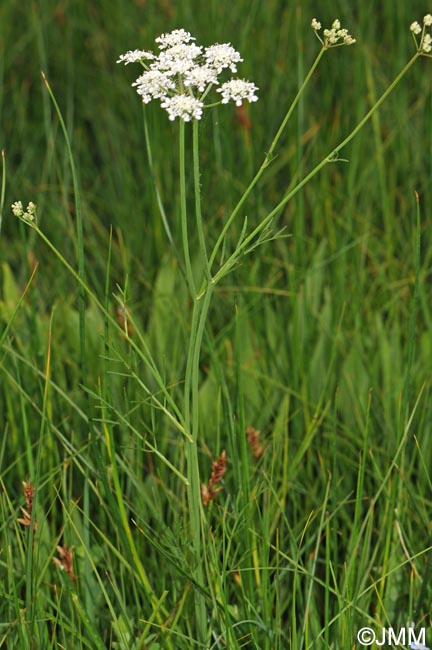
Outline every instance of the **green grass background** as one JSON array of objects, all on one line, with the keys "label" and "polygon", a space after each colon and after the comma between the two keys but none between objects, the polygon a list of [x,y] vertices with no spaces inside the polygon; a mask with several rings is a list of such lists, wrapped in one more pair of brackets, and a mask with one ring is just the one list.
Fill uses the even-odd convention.
[{"label": "green grass background", "polygon": [[[74,195],[66,146],[39,71],[43,70],[61,107],[71,141],[82,194],[87,281],[103,302],[112,225],[111,265],[108,280],[109,311],[116,316],[116,296],[124,292],[136,327],[149,346],[174,397],[180,395],[191,309],[185,284],[163,229],[146,154],[142,105],[130,85],[139,70],[115,64],[119,54],[133,48],[152,49],[155,36],[181,26],[191,31],[203,45],[230,41],[244,56],[238,75],[256,82],[261,100],[247,109],[252,129],[244,129],[232,105],[206,113],[201,126],[201,171],[206,237],[212,242],[268,149],[277,128],[320,46],[309,26],[314,15],[326,26],[337,16],[358,40],[355,46],[327,52],[276,151],[277,155],[245,209],[250,224],[259,223],[288,189],[348,134],[415,51],[408,25],[432,9],[421,2],[287,2],[247,0],[210,2],[45,0],[19,3],[3,0],[0,7],[0,145],[6,156],[6,189],[0,236],[0,332],[11,324],[0,349],[0,648],[198,648],[193,606],[186,495],[182,482],[147,444],[185,474],[184,444],[162,413],[151,406],[140,382],[156,390],[140,358],[114,330],[104,330],[104,317],[90,301],[87,307],[87,383],[80,387],[77,284],[35,234],[12,216],[8,206],[17,199],[37,202],[41,228],[75,267],[77,254]],[[209,478],[212,461],[226,448],[229,464],[222,491],[206,513],[206,594],[210,631],[207,648],[354,648],[357,628],[430,623],[432,417],[430,379],[432,365],[431,262],[431,61],[422,57],[341,157],[349,161],[330,164],[283,210],[278,223],[292,236],[261,247],[219,285],[211,308],[201,364],[202,429],[199,451],[202,480]],[[177,128],[156,105],[147,108],[155,177],[175,240],[180,242]],[[37,480],[35,539],[16,521],[24,504],[22,480]],[[52,562],[57,543],[74,544],[77,584],[69,584]],[[259,429],[266,450],[259,462],[238,462],[246,425]],[[116,499],[112,465],[107,450],[108,430],[113,441],[123,510]],[[36,261],[38,271],[17,313],[16,308]],[[136,567],[132,547],[141,559],[153,593]],[[415,190],[420,196],[420,233],[416,227]],[[47,347],[51,349],[50,384],[46,377]],[[233,245],[241,233],[241,218],[231,234]]]}]

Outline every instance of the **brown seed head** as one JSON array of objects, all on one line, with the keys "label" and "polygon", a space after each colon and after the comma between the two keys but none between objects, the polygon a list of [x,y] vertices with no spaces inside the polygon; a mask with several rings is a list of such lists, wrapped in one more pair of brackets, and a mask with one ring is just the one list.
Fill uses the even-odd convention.
[{"label": "brown seed head", "polygon": [[201,493],[203,505],[208,506],[216,497],[218,493],[222,490],[222,486],[215,487],[222,479],[226,471],[227,465],[226,451],[224,449],[218,459],[212,463],[212,472],[208,484],[209,485],[201,484]]},{"label": "brown seed head", "polygon": [[59,558],[55,557],[53,559],[54,564],[61,570],[65,571],[68,575],[71,580],[74,581],[77,579],[73,572],[73,551],[74,547],[72,546],[68,548],[64,543],[63,546],[57,546],[56,548]]},{"label": "brown seed head", "polygon": [[247,440],[251,448],[253,455],[256,460],[263,454],[265,449],[259,443],[260,431],[252,427],[248,427],[246,430]]},{"label": "brown seed head", "polygon": [[227,465],[226,452],[224,449],[216,461],[212,463],[212,471],[211,476],[209,481],[209,485],[212,486],[217,484],[221,481],[224,474],[225,474]]},{"label": "brown seed head", "polygon": [[[26,503],[26,507],[21,507],[20,509],[24,517],[17,518],[18,523],[26,527],[30,527],[33,507],[34,498],[35,490],[34,486],[28,481],[23,481],[24,495]],[[34,520],[34,533],[37,529],[37,522],[38,521]]]}]

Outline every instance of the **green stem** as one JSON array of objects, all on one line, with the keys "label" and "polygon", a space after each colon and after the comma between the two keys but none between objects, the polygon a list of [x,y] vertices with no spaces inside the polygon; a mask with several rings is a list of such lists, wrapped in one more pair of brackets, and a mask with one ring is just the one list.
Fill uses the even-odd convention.
[{"label": "green stem", "polygon": [[381,96],[349,135],[327,156],[327,160],[332,158],[338,154],[339,150],[346,146],[357,134],[369,120],[376,111],[381,105],[411,67],[420,55],[417,51],[412,58],[408,62]]},{"label": "green stem", "polygon": [[[188,468],[188,502],[190,519],[189,523],[195,561],[195,578],[198,585],[204,585],[204,563],[202,557],[202,539],[201,524],[203,520],[198,452],[198,438],[200,429],[199,406],[199,367],[203,337],[213,290],[213,286],[209,282],[201,305],[199,299],[195,299],[185,384],[185,406],[188,410],[184,413],[189,422],[191,409],[190,429],[185,429],[191,432],[192,440],[186,441],[186,453]],[[195,593],[195,607],[199,640],[204,644],[207,640],[207,622],[205,598],[200,590]]]},{"label": "green stem", "polygon": [[[183,246],[189,290],[194,301],[185,375],[184,398],[184,412],[185,430],[190,436],[186,444],[186,450],[188,485],[187,491],[189,511],[189,528],[194,558],[194,577],[197,585],[204,586],[204,564],[202,558],[202,523],[203,519],[198,451],[198,441],[200,426],[199,399],[199,368],[202,344],[213,288],[210,282],[210,271],[202,219],[200,185],[199,154],[199,134],[197,121],[193,125],[193,162],[195,209],[195,214],[201,258],[204,267],[203,272],[207,280],[207,289],[197,297],[192,273],[190,257],[187,225],[185,163],[184,124],[180,121],[180,184],[182,215],[182,226]],[[203,645],[207,642],[207,621],[205,597],[198,589],[195,594],[195,605],[196,621],[199,640]]]},{"label": "green stem", "polygon": [[186,365],[184,391],[184,420],[185,430],[189,435],[189,442],[191,443],[195,442],[192,435],[191,416],[191,390],[192,382],[193,360],[195,348],[196,335],[198,326],[199,315],[201,303],[196,299],[195,299],[193,308],[191,326],[191,331],[189,341],[187,360]]},{"label": "green stem", "polygon": [[180,120],[179,133],[179,147],[180,169],[180,189],[181,211],[181,217],[182,239],[185,262],[187,281],[191,297],[194,299],[196,294],[195,284],[193,276],[190,254],[188,234],[187,213],[186,190],[185,156],[185,124],[183,120]]},{"label": "green stem", "polygon": [[408,71],[420,55],[418,51],[415,54],[396,77],[380,98],[376,102],[360,121],[350,134],[338,145],[305,177],[289,192],[282,199],[276,206],[240,244],[234,252],[220,268],[218,272],[213,276],[212,283],[215,284],[228,272],[241,252],[245,250],[248,246],[255,238],[272,220],[293,197],[325,166],[329,163],[335,161],[341,149],[351,142],[357,134],[369,120]]},{"label": "green stem", "polygon": [[199,366],[201,355],[202,342],[209,309],[213,292],[214,286],[209,284],[204,297],[198,322],[195,339],[192,361],[192,374],[191,378],[192,396],[192,438],[197,442],[199,430],[199,412],[198,408],[199,386]]},{"label": "green stem", "polygon": [[201,203],[200,180],[199,157],[199,124],[198,120],[194,120],[193,125],[193,159],[194,181],[195,204],[195,208],[197,228],[200,250],[204,267],[204,271],[209,281],[210,279],[210,270],[206,246],[202,220]]},{"label": "green stem", "polygon": [[224,226],[220,234],[210,257],[210,270],[214,262],[217,254],[229,228],[248,197],[267,167],[272,162],[274,151],[286,126],[304,91],[320,61],[326,50],[322,48],[317,56],[289,108],[274,138],[261,166],[254,177],[234,209]]}]

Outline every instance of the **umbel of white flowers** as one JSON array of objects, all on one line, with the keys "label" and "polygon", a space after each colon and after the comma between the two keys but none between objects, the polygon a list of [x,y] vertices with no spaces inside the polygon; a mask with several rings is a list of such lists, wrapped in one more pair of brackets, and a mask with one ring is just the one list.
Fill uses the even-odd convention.
[{"label": "umbel of white flowers", "polygon": [[14,215],[27,222],[31,222],[35,221],[36,215],[36,206],[33,202],[29,202],[25,211],[23,205],[21,201],[17,201],[12,204],[11,208]]},{"label": "umbel of white flowers", "polygon": [[[423,54],[429,55],[432,51],[432,37],[430,33],[430,29],[432,26],[432,14],[426,14],[423,19],[423,27],[416,21],[410,25],[410,29],[414,36],[415,41],[419,52]],[[419,41],[416,39],[420,35]]]},{"label": "umbel of white flowers", "polygon": [[332,47],[343,45],[353,45],[357,40],[351,36],[346,28],[342,28],[339,18],[334,20],[330,29],[323,29],[323,39],[319,33],[322,27],[321,23],[314,17],[311,22],[311,26],[315,33],[325,49],[328,49]]},{"label": "umbel of white flowers", "polygon": [[160,51],[157,55],[150,51],[138,50],[129,51],[119,57],[117,62],[126,64],[139,62],[145,70],[133,84],[145,104],[154,99],[160,100],[161,107],[167,111],[170,121],[178,117],[186,122],[202,117],[205,98],[213,86],[219,86],[217,90],[221,95],[221,103],[233,102],[239,107],[243,101],[255,102],[258,98],[256,94],[258,88],[251,82],[240,79],[232,78],[220,85],[219,76],[227,69],[234,73],[237,71],[237,63],[244,61],[230,43],[217,44],[204,48],[192,42],[197,40],[183,29],[178,29],[154,39]]}]

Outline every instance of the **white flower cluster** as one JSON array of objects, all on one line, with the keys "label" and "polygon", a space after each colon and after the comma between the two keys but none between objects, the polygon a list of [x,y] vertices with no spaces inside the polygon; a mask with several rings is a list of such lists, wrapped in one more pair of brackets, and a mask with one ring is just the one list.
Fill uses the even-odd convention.
[{"label": "white flower cluster", "polygon": [[[177,117],[187,122],[202,117],[204,105],[203,100],[212,86],[219,85],[218,76],[227,68],[234,74],[237,70],[237,64],[243,61],[239,54],[229,43],[217,44],[204,48],[195,44],[195,38],[188,32],[183,29],[178,29],[154,39],[160,51],[158,55],[144,50],[134,50],[121,55],[117,62],[126,64],[140,62],[145,71],[132,84],[145,104],[154,99],[160,100],[162,108],[166,109],[170,120],[175,120]],[[257,101],[257,88],[253,83],[238,79],[232,79],[222,84],[218,91],[222,94],[221,103],[232,101],[239,107],[244,100],[251,102]]]},{"label": "white flower cluster", "polygon": [[145,51],[141,50],[132,50],[134,51],[129,51],[125,54],[119,56],[118,63],[122,62],[126,65],[145,59],[151,59],[155,58],[152,52]]},{"label": "white flower cluster", "polygon": [[259,100],[255,93],[257,89],[253,83],[238,79],[232,79],[224,84],[216,91],[222,94],[222,103],[226,105],[230,100],[234,101],[237,106],[241,106],[243,99],[247,99],[250,103]]},{"label": "white flower cluster", "polygon": [[[430,30],[426,29],[432,27],[432,14],[426,14],[423,19],[423,27],[416,21],[411,24],[410,27],[411,32],[412,32],[419,52],[425,54],[430,54],[432,51],[432,36]],[[416,37],[421,34],[419,42]]]},{"label": "white flower cluster", "polygon": [[16,201],[11,206],[13,214],[18,217],[25,221],[32,222],[35,220],[36,214],[36,206],[33,202],[29,202],[25,212],[21,201]]},{"label": "white flower cluster", "polygon": [[311,26],[320,41],[326,49],[337,46],[346,45],[353,45],[357,40],[350,35],[347,29],[341,27],[340,19],[335,19],[332,24],[331,29],[323,29],[323,39],[318,32],[321,30],[322,26],[320,22],[314,17],[311,22]]}]

